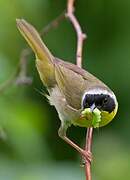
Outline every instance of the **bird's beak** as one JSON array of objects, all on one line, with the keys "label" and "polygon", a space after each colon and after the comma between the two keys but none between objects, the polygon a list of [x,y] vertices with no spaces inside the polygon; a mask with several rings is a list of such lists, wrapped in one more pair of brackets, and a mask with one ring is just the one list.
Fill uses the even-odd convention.
[{"label": "bird's beak", "polygon": [[91,112],[93,112],[96,107],[95,103],[93,103],[90,107]]},{"label": "bird's beak", "polygon": [[88,108],[86,108],[82,110],[81,114],[81,118],[83,118],[90,119],[91,121],[93,113],[96,107],[95,103],[94,103]]}]

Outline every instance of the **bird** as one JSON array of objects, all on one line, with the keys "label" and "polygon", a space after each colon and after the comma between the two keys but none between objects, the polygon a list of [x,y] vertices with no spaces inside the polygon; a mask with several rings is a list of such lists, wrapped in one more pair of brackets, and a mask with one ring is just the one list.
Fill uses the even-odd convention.
[{"label": "bird", "polygon": [[[117,99],[113,91],[109,87],[96,77],[83,68],[78,67],[78,66],[67,61],[64,61],[54,56],[50,51],[42,40],[39,34],[35,28],[29,23],[23,19],[16,19],[17,28],[18,28],[20,32],[34,52],[36,59],[36,67],[42,82],[47,89],[48,93],[46,96],[48,99],[51,105],[55,107],[59,117],[61,124],[58,133],[60,137],[74,148],[84,157],[91,162],[92,157],[91,152],[87,152],[67,137],[66,131],[71,125],[88,128],[89,127],[101,127],[107,125],[115,116],[117,112],[118,108],[118,104]],[[98,120],[95,121],[96,114],[98,114]]]}]

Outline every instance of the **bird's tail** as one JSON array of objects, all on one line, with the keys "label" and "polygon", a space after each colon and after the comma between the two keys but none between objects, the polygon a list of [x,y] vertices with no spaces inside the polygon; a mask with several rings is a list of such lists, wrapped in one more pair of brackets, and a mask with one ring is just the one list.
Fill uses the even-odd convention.
[{"label": "bird's tail", "polygon": [[16,22],[17,22],[17,26],[20,32],[26,40],[34,52],[36,56],[37,61],[36,62],[37,68],[40,75],[41,79],[44,83],[45,85],[49,86],[53,86],[54,80],[55,82],[54,75],[54,58],[53,56],[46,46],[43,42],[40,36],[34,27],[26,21],[22,19],[17,19]]}]

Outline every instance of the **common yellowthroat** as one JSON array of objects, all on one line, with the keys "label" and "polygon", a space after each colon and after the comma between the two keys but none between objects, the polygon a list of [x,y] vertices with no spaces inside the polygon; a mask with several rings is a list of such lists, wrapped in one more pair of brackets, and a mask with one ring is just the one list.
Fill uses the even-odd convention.
[{"label": "common yellowthroat", "polygon": [[[19,30],[30,46],[34,52],[36,57],[36,66],[41,79],[43,83],[46,87],[48,91],[49,95],[47,97],[51,105],[55,106],[61,121],[61,125],[59,129],[59,136],[72,146],[89,160],[91,159],[91,155],[87,152],[86,152],[81,148],[70,140],[66,135],[67,128],[72,125],[83,127],[99,127],[107,125],[114,117],[117,113],[118,105],[116,97],[112,91],[102,82],[94,76],[87,71],[75,65],[57,58],[51,53],[41,39],[38,33],[32,25],[22,19],[17,19],[17,26]],[[99,116],[99,121],[94,121],[94,115],[97,113]]]}]

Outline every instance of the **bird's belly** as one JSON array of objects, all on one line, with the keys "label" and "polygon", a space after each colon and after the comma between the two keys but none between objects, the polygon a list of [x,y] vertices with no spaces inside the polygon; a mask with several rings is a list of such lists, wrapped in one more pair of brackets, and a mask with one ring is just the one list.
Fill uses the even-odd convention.
[{"label": "bird's belly", "polygon": [[82,110],[81,109],[77,110],[70,106],[68,104],[64,96],[61,92],[57,86],[54,88],[49,92],[50,96],[48,98],[51,105],[55,106],[56,109],[58,113],[59,117],[61,121],[61,122],[66,123],[70,125],[72,124],[76,126],[85,127],[89,127],[91,126],[91,122],[89,120],[83,119],[80,118],[81,112]]},{"label": "bird's belly", "polygon": [[59,117],[61,121],[69,121],[71,125],[72,123],[72,122],[78,119],[80,115],[81,109],[80,111],[73,108],[69,106],[64,96],[61,92],[57,86],[50,91],[49,92],[50,96],[48,98],[51,105],[55,106],[56,109],[58,113]]}]

